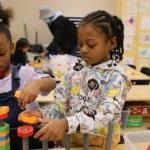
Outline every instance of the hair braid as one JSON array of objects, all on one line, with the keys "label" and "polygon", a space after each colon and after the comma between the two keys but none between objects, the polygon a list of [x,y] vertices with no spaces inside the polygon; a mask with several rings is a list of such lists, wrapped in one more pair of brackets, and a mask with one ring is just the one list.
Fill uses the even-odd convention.
[{"label": "hair braid", "polygon": [[12,41],[11,33],[10,32],[9,28],[10,22],[13,16],[13,13],[11,9],[4,9],[1,4],[0,2],[0,33],[4,33],[7,37],[8,40],[11,41]]},{"label": "hair braid", "polygon": [[105,33],[108,39],[113,39],[111,38],[116,37],[117,43],[116,47],[114,47],[114,49],[110,51],[110,58],[117,61],[118,62],[122,60],[122,58],[124,51],[123,45],[124,35],[124,27],[122,22],[117,16],[113,16],[107,12],[102,10],[98,10],[98,11],[93,12],[86,16],[85,16],[83,20],[81,21],[80,26],[84,25],[91,24],[97,27],[103,32]]}]

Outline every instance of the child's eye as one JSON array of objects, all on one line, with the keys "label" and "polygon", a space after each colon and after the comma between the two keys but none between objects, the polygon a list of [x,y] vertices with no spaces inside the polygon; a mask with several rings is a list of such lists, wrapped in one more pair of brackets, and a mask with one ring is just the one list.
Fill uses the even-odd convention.
[{"label": "child's eye", "polygon": [[87,46],[90,48],[93,48],[97,45],[95,44],[91,44]]}]

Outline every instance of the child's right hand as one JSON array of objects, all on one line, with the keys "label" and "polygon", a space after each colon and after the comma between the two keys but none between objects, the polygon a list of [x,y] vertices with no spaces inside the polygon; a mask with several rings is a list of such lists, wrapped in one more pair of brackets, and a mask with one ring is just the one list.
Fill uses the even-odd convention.
[{"label": "child's right hand", "polygon": [[20,94],[18,98],[18,104],[22,110],[23,109],[24,109],[27,103],[28,104],[32,102],[37,98],[40,91],[40,88],[41,84],[38,84],[38,80],[39,82],[38,78],[37,80],[34,80],[24,86],[20,92]]}]

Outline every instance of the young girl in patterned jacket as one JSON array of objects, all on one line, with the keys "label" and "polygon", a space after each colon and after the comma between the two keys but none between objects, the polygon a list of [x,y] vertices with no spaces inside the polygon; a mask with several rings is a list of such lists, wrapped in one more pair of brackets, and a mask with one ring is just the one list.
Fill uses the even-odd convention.
[{"label": "young girl in patterned jacket", "polygon": [[75,133],[73,137],[78,137],[73,139],[76,144],[81,145],[82,141],[78,135],[78,134],[83,133],[91,133],[90,141],[90,145],[96,145],[104,147],[105,139],[107,131],[107,127],[110,121],[115,120],[114,134],[113,135],[112,145],[116,145],[120,139],[120,130],[118,116],[120,116],[125,100],[131,84],[126,75],[122,67],[118,64],[122,59],[124,51],[123,45],[124,35],[124,28],[121,20],[117,16],[113,16],[105,11],[98,10],[87,15],[82,21],[79,26],[78,31],[78,41],[82,58],[81,60],[78,60],[74,66],[64,77],[60,84],[56,87],[54,96],[55,98],[55,102],[43,107],[37,111],[23,112],[26,113],[31,113],[35,115],[40,118],[44,119],[40,121],[45,122],[45,125],[36,133],[34,137],[43,140],[57,140],[62,138],[65,132],[71,133],[71,134]]}]

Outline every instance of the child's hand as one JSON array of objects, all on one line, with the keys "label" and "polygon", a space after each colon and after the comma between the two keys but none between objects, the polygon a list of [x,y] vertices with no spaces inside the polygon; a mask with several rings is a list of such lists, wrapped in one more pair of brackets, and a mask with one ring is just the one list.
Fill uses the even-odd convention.
[{"label": "child's hand", "polygon": [[45,141],[60,140],[63,138],[64,134],[68,129],[68,123],[66,119],[57,120],[55,119],[50,119],[49,121],[45,120],[40,121],[44,123],[45,123],[44,127],[39,130],[34,136],[34,138],[39,138],[39,140],[43,141],[47,140]]},{"label": "child's hand", "polygon": [[39,88],[38,84],[36,84],[36,81],[32,81],[24,87],[21,91],[20,95],[18,99],[18,103],[22,110],[23,109],[24,109],[26,104],[33,102],[38,96],[40,90],[40,86]]}]

